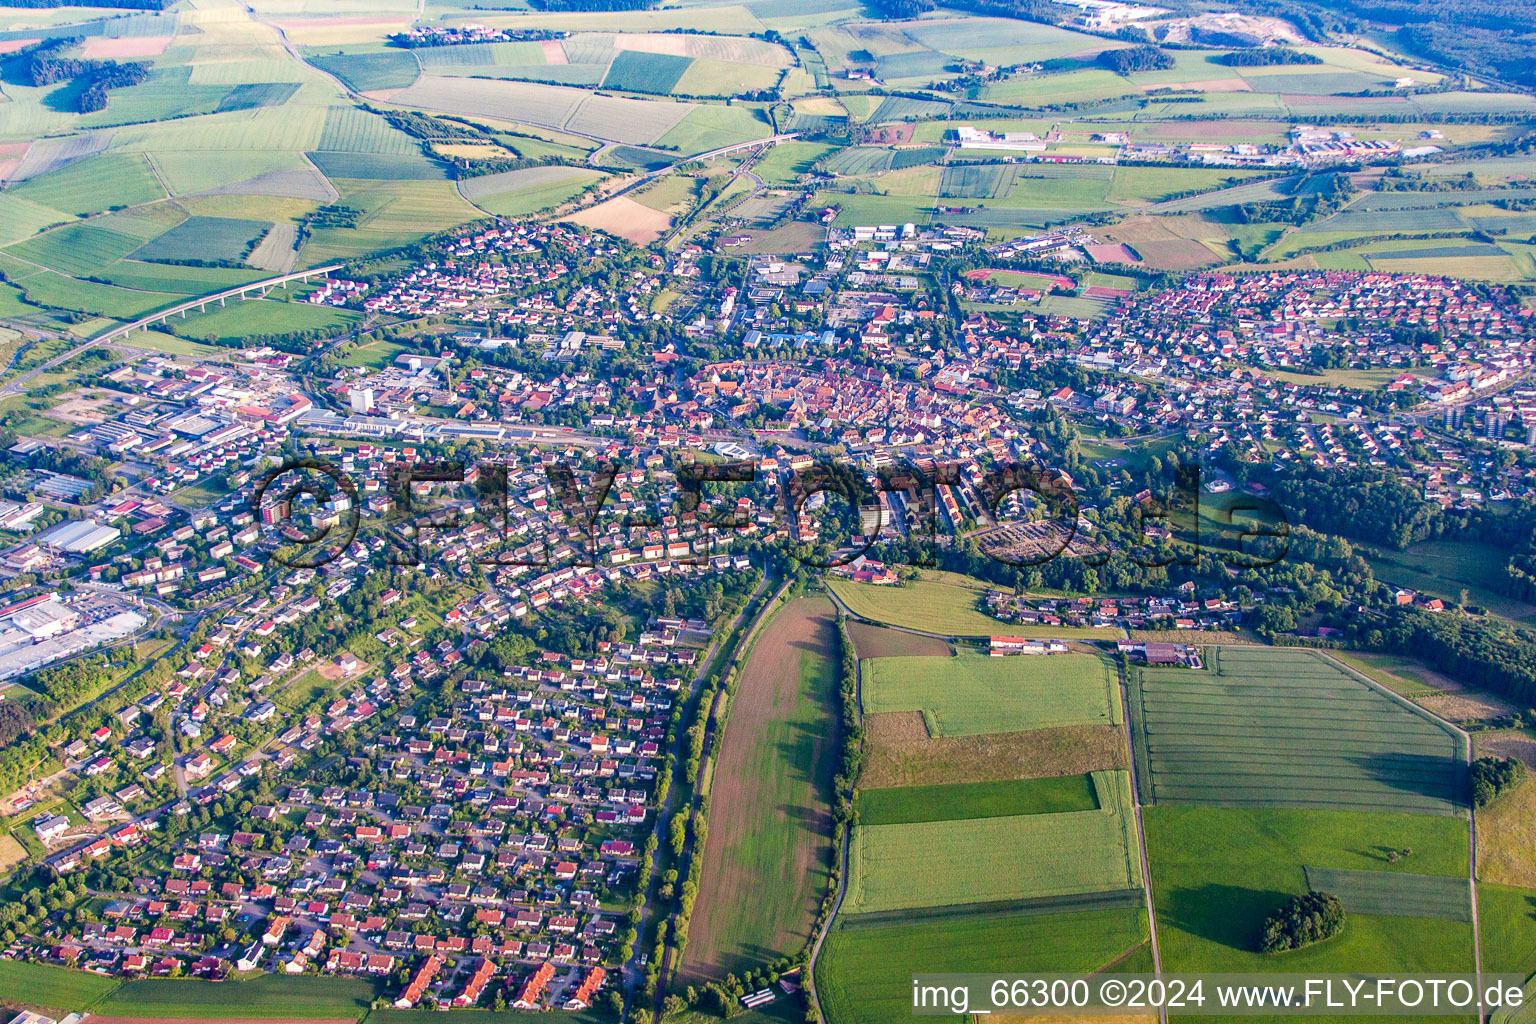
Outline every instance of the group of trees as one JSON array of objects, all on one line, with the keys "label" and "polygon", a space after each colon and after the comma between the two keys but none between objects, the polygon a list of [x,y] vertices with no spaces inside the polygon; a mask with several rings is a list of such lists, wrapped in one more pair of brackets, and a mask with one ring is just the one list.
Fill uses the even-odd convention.
[{"label": "group of trees", "polygon": [[1473,804],[1477,807],[1484,807],[1524,780],[1527,773],[1526,763],[1516,758],[1481,757],[1475,760],[1470,767],[1469,775]]},{"label": "group of trees", "polygon": [[1321,58],[1314,54],[1283,47],[1259,47],[1232,51],[1224,54],[1217,58],[1220,63],[1233,67],[1245,67],[1287,65],[1314,65],[1323,63]]},{"label": "group of trees", "polygon": [[1175,66],[1175,59],[1159,47],[1149,44],[1145,44],[1128,48],[1106,50],[1099,53],[1097,59],[1098,63],[1118,74],[1123,74],[1170,69]]},{"label": "group of trees", "polygon": [[1336,935],[1342,930],[1345,920],[1344,908],[1337,896],[1311,890],[1306,894],[1293,897],[1283,906],[1268,917],[1264,923],[1260,940],[1260,952],[1271,953],[1303,948]]}]

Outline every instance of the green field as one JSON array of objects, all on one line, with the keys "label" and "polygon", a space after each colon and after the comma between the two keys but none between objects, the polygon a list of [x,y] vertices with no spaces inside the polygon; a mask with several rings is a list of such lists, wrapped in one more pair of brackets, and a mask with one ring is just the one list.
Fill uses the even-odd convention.
[{"label": "green field", "polygon": [[884,825],[860,825],[854,831],[849,852],[849,878],[843,913],[856,914],[919,907],[947,906],[1124,889],[1141,883],[1127,772],[1094,773],[1100,806],[1096,810]]},{"label": "green field", "polygon": [[1470,887],[1465,879],[1454,877],[1310,867],[1305,872],[1311,890],[1330,893],[1340,898],[1346,912],[1382,916],[1426,917],[1465,922],[1471,921]]},{"label": "green field", "polygon": [[210,307],[207,313],[189,312],[186,318],[167,321],[167,325],[176,335],[209,342],[230,341],[261,335],[280,334],[305,330],[343,331],[362,318],[356,311],[269,299],[251,299],[242,301],[231,300],[224,307]]},{"label": "green field", "polygon": [[[1465,878],[1469,858],[1466,820],[1425,815],[1285,809],[1238,809],[1159,806],[1142,810],[1165,971],[1276,971],[1471,970],[1471,927],[1460,922],[1421,917],[1349,914],[1342,935],[1303,950],[1268,956],[1256,952],[1263,919],[1292,895],[1308,891],[1307,870],[1321,867],[1409,875],[1449,875],[1459,883]],[[1412,850],[1395,864],[1388,860],[1388,850]]]},{"label": "green field", "polygon": [[1082,774],[1006,781],[859,790],[855,802],[858,823],[865,825],[882,825],[1094,810],[1099,807],[1092,776]]},{"label": "green field", "polygon": [[237,1006],[240,1016],[275,1018],[334,1018],[361,1017],[380,990],[374,981],[337,977],[264,975],[244,981],[217,983],[194,980],[145,979],[126,981],[95,1008],[102,1015],[153,1017],[197,1017],[229,1012]]},{"label": "green field", "polygon": [[1001,634],[1044,637],[1114,639],[1120,636],[1119,631],[1110,628],[1037,627],[1003,623],[979,610],[985,587],[979,584],[974,588],[924,580],[910,581],[901,586],[882,586],[832,579],[827,583],[853,614],[873,621],[952,636],[988,636]]},{"label": "green field", "polygon": [[254,243],[272,226],[269,222],[242,219],[193,216],[130,253],[131,259],[149,261],[171,261],[238,262],[244,258]]},{"label": "green field", "polygon": [[964,654],[954,658],[895,657],[869,660],[862,667],[862,702],[867,713],[921,710],[931,736],[952,736],[1087,724],[1111,724],[1117,720],[1117,686],[1104,661],[1088,654],[1061,654],[1045,656],[988,657]]},{"label": "green field", "polygon": [[688,57],[621,49],[614,58],[601,84],[606,88],[663,95],[669,94],[694,61]]},{"label": "green field", "polygon": [[1464,771],[1457,739],[1440,724],[1368,685],[1314,651],[1252,647],[1207,648],[1210,665],[1204,670],[1137,668],[1131,674],[1130,699],[1138,765],[1142,765],[1142,803],[1197,803],[1226,806],[1315,807],[1450,815],[1464,812]]},{"label": "green field", "polygon": [[117,988],[120,981],[81,971],[0,959],[0,1001],[9,1006],[28,1005],[66,1011],[79,1011],[88,1009]]},{"label": "green field", "polygon": [[897,924],[872,929],[833,929],[826,940],[817,967],[817,989],[826,1019],[841,1024],[885,1024],[910,1017],[912,976],[916,973],[1064,971],[1085,973],[1098,970],[1147,940],[1146,914],[1138,908],[979,920],[965,918]]},{"label": "green field", "polygon": [[69,214],[84,215],[97,213],[114,206],[128,206],[159,200],[167,197],[142,154],[108,153],[75,163],[53,172],[29,180],[7,191],[8,195]]},{"label": "green field", "polygon": [[1478,886],[1479,932],[1482,942],[1483,967],[1486,971],[1507,972],[1529,975],[1536,967],[1536,890],[1480,882]]}]

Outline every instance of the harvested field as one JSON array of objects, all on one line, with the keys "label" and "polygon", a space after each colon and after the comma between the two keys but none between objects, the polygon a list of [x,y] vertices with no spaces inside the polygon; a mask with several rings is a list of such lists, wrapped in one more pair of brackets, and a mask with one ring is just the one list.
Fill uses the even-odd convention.
[{"label": "harvested field", "polygon": [[1448,730],[1349,673],[1344,667],[1312,651],[1253,647],[1211,647],[1208,669],[1139,668],[1131,672],[1130,701],[1138,762],[1147,765],[1141,774],[1143,802],[1199,804],[1236,807],[1295,807],[1453,815],[1466,806],[1459,740]]},{"label": "harvested field", "polygon": [[930,738],[919,712],[866,715],[866,754],[860,784],[872,788],[987,781],[1076,774],[1129,766],[1122,730],[1115,727],[1090,725],[955,737]]},{"label": "harvested field", "polygon": [[1502,717],[1518,710],[1515,706],[1494,696],[1470,691],[1464,691],[1459,693],[1423,695],[1416,698],[1416,703],[1439,716],[1451,721],[1462,722]]},{"label": "harvested field", "polygon": [[1122,889],[1140,884],[1140,860],[1129,852],[1135,845],[1129,781],[1125,772],[1107,772],[1094,774],[1100,808],[1086,811],[888,825],[856,826],[849,850],[849,881],[844,913],[854,914],[917,907],[943,906]]},{"label": "harvested field", "polygon": [[626,195],[604,202],[564,219],[569,222],[615,234],[641,246],[658,239],[671,225],[671,218],[664,212],[653,210]]},{"label": "harvested field", "polygon": [[837,637],[832,604],[823,598],[800,598],[782,607],[761,631],[742,670],[712,773],[709,822],[702,881],[681,973],[687,979],[711,979],[800,950],[808,937],[832,864],[831,778],[836,766]]},{"label": "harvested field", "polygon": [[943,640],[865,623],[849,621],[846,627],[849,635],[854,642],[858,659],[890,657],[945,657],[953,653],[949,644]]},{"label": "harvested field", "polygon": [[1219,262],[1220,258],[1208,247],[1198,241],[1185,239],[1170,239],[1166,240],[1143,243],[1137,247],[1137,252],[1141,253],[1146,264],[1154,269],[1175,271],[1193,269]]},{"label": "harvested field", "polygon": [[391,102],[464,115],[493,117],[561,128],[581,101],[589,95],[585,90],[531,83],[483,79],[468,79],[432,76],[424,76],[412,86],[390,95]]},{"label": "harvested field", "polygon": [[932,736],[953,736],[1049,728],[1079,724],[1115,724],[1119,689],[1105,662],[1089,654],[1060,654],[1047,656],[994,658],[974,655],[939,660],[928,658],[881,658],[862,665],[862,702],[869,713],[919,710]]},{"label": "harvested field", "polygon": [[82,59],[135,59],[157,56],[163,53],[172,41],[172,36],[152,36],[112,38],[106,37],[89,37],[84,42],[81,55]]}]

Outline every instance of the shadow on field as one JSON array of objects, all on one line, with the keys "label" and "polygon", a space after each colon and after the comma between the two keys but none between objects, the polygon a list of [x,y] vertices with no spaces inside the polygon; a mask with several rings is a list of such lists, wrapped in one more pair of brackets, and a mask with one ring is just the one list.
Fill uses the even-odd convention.
[{"label": "shadow on field", "polygon": [[1458,803],[1466,803],[1467,771],[1465,766],[1444,756],[1410,753],[1392,753],[1388,754],[1372,754],[1348,758],[1349,762],[1362,769],[1373,779],[1394,789],[1438,800],[1452,800]]},{"label": "shadow on field", "polygon": [[1174,890],[1165,907],[1160,903],[1158,913],[1160,919],[1167,919],[1172,925],[1201,938],[1240,950],[1256,951],[1264,920],[1287,901],[1292,894],[1276,890],[1255,889],[1215,883],[1207,883],[1199,886]]}]

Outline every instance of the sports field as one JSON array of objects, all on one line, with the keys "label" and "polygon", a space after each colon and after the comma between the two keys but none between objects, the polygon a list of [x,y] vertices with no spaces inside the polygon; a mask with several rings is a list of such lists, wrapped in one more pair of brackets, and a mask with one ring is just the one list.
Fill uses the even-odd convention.
[{"label": "sports field", "polygon": [[1105,662],[1093,655],[1068,653],[1046,656],[989,657],[971,654],[942,659],[897,657],[876,659],[863,663],[862,699],[868,713],[920,711],[933,737],[1047,728],[1079,724],[1113,724],[1117,719],[1117,685]]},{"label": "sports field", "polygon": [[880,825],[1092,810],[1099,807],[1092,776],[1083,774],[1029,779],[859,790],[855,802],[859,824]]},{"label": "sports field", "polygon": [[1104,772],[1093,775],[1100,807],[1094,810],[856,827],[850,844],[848,889],[842,913],[855,914],[918,907],[945,906],[1124,889],[1140,884],[1139,857],[1131,855],[1135,842],[1128,774],[1121,772]]},{"label": "sports field", "polygon": [[836,767],[836,636],[832,604],[824,598],[801,598],[779,609],[758,636],[740,676],[710,784],[709,827],[702,878],[681,974],[686,979],[708,979],[798,951],[806,940],[831,867],[831,776]]},{"label": "sports field", "polygon": [[1313,807],[1451,815],[1464,811],[1464,772],[1457,740],[1445,727],[1357,678],[1314,651],[1254,647],[1212,647],[1207,669],[1138,668],[1132,671],[1130,698],[1138,764],[1143,766],[1143,803],[1195,803],[1223,806]]}]

